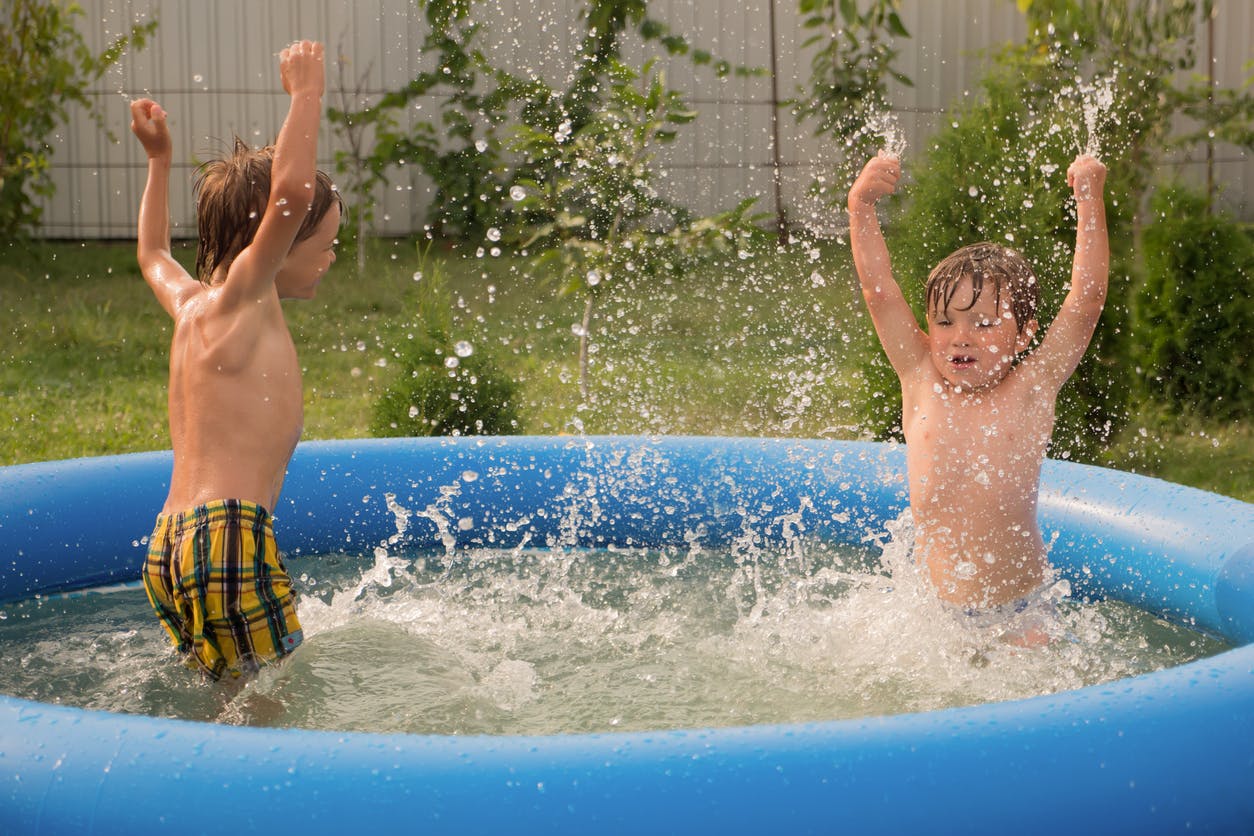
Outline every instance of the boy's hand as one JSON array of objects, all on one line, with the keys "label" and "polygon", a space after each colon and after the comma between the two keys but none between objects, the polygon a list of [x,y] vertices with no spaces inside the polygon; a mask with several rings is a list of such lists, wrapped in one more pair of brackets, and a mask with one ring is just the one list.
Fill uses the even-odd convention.
[{"label": "boy's hand", "polygon": [[141,99],[131,102],[131,111],[132,115],[131,130],[140,141],[149,159],[160,158],[169,159],[172,154],[172,144],[166,120],[166,114],[159,104],[149,99]]},{"label": "boy's hand", "polygon": [[302,95],[322,96],[324,89],[324,46],[320,43],[306,40],[295,42],[280,52],[280,73],[284,90],[294,97]]},{"label": "boy's hand", "polygon": [[1067,170],[1067,183],[1073,189],[1075,198],[1079,202],[1101,198],[1107,171],[1105,166],[1096,158],[1087,154],[1080,154]]},{"label": "boy's hand", "polygon": [[901,173],[900,161],[895,157],[881,153],[869,160],[851,188],[848,197],[849,209],[861,206],[873,207],[879,199],[894,192]]}]

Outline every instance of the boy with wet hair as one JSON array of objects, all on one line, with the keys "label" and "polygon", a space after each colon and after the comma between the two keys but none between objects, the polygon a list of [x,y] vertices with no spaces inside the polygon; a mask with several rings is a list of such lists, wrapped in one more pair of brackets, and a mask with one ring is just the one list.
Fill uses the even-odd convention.
[{"label": "boy with wet hair", "polygon": [[848,194],[851,247],[864,298],[882,346],[901,383],[911,512],[915,529],[915,557],[943,600],[986,623],[1013,620],[1018,626],[1003,637],[1021,645],[1047,642],[1040,621],[1022,617],[1050,604],[1052,573],[1036,515],[1040,470],[1052,432],[1057,394],[1083,357],[1102,312],[1108,284],[1109,253],[1103,193],[1106,169],[1095,157],[1080,154],[1068,169],[1067,180],[1076,200],[1077,234],[1070,287],[1060,310],[1036,349],[1025,355],[1039,330],[1036,318],[1039,290],[1031,266],[1015,251],[988,242],[964,247],[942,261],[929,275],[926,298],[927,331],[922,330],[892,274],[889,256],[876,213],[877,200],[894,192],[901,175],[900,160],[882,153],[868,162]]},{"label": "boy with wet hair", "polygon": [[316,172],[315,163],[325,77],[323,45],[302,40],[281,51],[278,71],[291,105],[274,147],[253,151],[237,141],[231,156],[205,165],[196,181],[199,245],[196,280],[173,257],[170,250],[168,191],[172,146],[164,110],[148,98],[132,102],[132,128],[148,157],[148,179],[140,206],[137,257],[145,280],[173,321],[168,401],[173,467],[168,494],[151,538],[142,578],[151,603],[180,654],[211,678],[236,677],[290,654],[303,640],[291,583],[275,543],[271,516],[304,421],[301,370],[280,303],[283,298],[313,298],[319,282],[335,260],[334,246],[341,213],[340,200],[326,175]]}]

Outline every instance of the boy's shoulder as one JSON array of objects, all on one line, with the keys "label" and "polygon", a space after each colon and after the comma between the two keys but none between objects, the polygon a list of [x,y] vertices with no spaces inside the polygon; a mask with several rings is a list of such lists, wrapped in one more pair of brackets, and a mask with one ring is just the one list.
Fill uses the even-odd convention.
[{"label": "boy's shoulder", "polygon": [[227,280],[212,284],[195,283],[180,301],[175,318],[180,325],[203,329],[207,333],[220,331],[225,323],[241,321],[254,323],[251,327],[260,328],[273,316],[275,309],[282,317],[282,309],[277,298],[269,299],[273,294],[263,293],[245,301],[239,287],[232,287]]}]

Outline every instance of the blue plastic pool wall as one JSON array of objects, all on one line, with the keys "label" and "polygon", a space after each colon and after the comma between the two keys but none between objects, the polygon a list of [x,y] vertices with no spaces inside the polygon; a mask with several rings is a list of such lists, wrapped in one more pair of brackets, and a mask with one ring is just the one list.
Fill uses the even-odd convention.
[{"label": "blue plastic pool wall", "polygon": [[[1101,832],[1249,831],[1254,812],[1254,648],[1242,647],[1219,656],[1146,677],[1049,697],[927,714],[795,726],[535,738],[461,738],[345,734],[234,728],[87,712],[5,698],[0,701],[0,832],[130,831],[188,820],[181,812],[201,805],[206,785],[264,789],[265,803],[245,806],[244,830],[296,826],[318,832],[371,825],[453,832],[677,832],[920,832],[942,827],[952,832],[1042,832],[1082,820]],[[410,510],[435,509],[461,547],[566,546],[708,547],[751,541],[772,548],[804,536],[860,545],[906,505],[901,448],[848,442],[742,439],[520,438],[330,442],[301,445],[292,463],[275,523],[281,545],[291,554],[371,549],[397,531],[384,494]],[[1242,644],[1254,640],[1254,517],[1248,504],[1142,477],[1047,461],[1041,500],[1042,523],[1056,563],[1082,596],[1116,596]],[[167,452],[0,468],[0,601],[137,577],[145,538],[164,497],[171,463]],[[428,518],[412,517],[406,545],[438,548],[441,532]],[[133,788],[168,775],[160,805],[146,804]],[[193,832],[216,824],[191,821]]]}]

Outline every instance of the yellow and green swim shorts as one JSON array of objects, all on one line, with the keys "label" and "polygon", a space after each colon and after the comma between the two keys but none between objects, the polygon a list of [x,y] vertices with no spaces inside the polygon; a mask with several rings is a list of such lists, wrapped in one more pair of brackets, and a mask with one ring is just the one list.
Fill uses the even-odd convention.
[{"label": "yellow and green swim shorts", "polygon": [[148,598],[179,652],[186,655],[187,664],[217,679],[225,675],[237,677],[290,654],[304,638],[295,610],[295,594],[275,542],[271,516],[261,505],[239,500],[218,500],[179,513],[159,514],[149,545],[143,576]]}]

